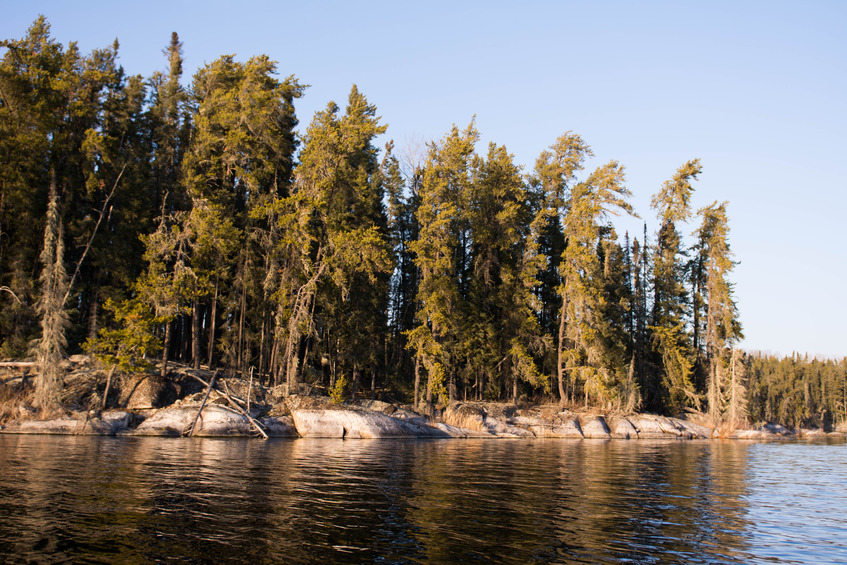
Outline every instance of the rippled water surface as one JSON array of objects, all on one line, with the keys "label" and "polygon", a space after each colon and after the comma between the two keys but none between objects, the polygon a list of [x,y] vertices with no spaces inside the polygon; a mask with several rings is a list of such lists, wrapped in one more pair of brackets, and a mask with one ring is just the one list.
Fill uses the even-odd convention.
[{"label": "rippled water surface", "polygon": [[471,440],[389,441],[109,438],[0,435],[0,562],[217,562],[296,563],[362,562],[641,563],[847,563],[847,444],[541,440]]}]

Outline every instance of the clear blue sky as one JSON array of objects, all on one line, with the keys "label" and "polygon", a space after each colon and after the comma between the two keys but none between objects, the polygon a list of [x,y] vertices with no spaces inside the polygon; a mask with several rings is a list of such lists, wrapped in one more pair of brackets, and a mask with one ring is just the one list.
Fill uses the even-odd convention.
[{"label": "clear blue sky", "polygon": [[[574,130],[593,146],[596,165],[614,158],[626,166],[635,207],[643,220],[616,220],[617,231],[640,235],[645,219],[651,236],[658,226],[649,198],[684,161],[699,156],[705,170],[696,186],[694,207],[728,199],[733,249],[739,262],[733,274],[748,349],[787,354],[795,351],[834,357],[847,356],[847,244],[844,225],[847,196],[847,2],[522,2],[319,2],[169,2],[1,1],[0,38],[20,38],[39,13],[47,15],[55,38],[64,44],[76,40],[84,53],[120,40],[120,61],[128,74],[148,75],[167,66],[162,51],[174,30],[184,43],[186,82],[199,67],[223,54],[235,54],[240,61],[261,53],[278,61],[281,75],[293,74],[310,87],[296,109],[303,128],[330,99],[343,104],[353,82],[377,108],[398,147],[443,136],[453,123],[465,127],[475,114],[483,139],[480,152],[490,140],[506,146],[529,171],[537,155],[565,131]],[[697,226],[683,226],[686,236]]]}]

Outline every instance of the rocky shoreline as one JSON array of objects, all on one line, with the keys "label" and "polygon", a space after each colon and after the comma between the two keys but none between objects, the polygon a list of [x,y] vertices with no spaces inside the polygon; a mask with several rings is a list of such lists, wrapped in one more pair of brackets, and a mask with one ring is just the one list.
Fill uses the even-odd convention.
[{"label": "rocky shoreline", "polygon": [[251,415],[253,420],[231,408],[217,404],[206,405],[200,412],[200,404],[183,403],[179,405],[147,410],[108,410],[99,414],[77,413],[51,420],[17,419],[2,427],[0,434],[29,434],[178,437],[188,435],[199,437],[257,437],[314,438],[357,439],[407,438],[545,438],[620,440],[657,439],[706,439],[718,437],[749,440],[814,439],[846,436],[843,432],[826,433],[819,430],[790,431],[776,424],[767,424],[723,434],[714,429],[681,419],[645,414],[611,417],[595,414],[575,414],[551,405],[521,409],[505,404],[459,403],[448,407],[432,418],[411,410],[410,406],[396,405],[378,401],[367,401],[337,406],[322,398],[290,396],[286,399],[283,414],[262,416],[258,409]]},{"label": "rocky shoreline", "polygon": [[[124,377],[109,397],[111,405],[121,408],[105,410],[76,410],[52,419],[40,419],[23,403],[0,429],[0,433],[123,436],[257,437],[363,439],[401,438],[558,438],[583,440],[692,439],[724,438],[754,440],[844,438],[847,431],[842,424],[836,431],[828,433],[821,430],[789,430],[777,424],[764,423],[745,429],[716,428],[705,425],[703,417],[675,418],[646,414],[612,415],[589,411],[569,411],[552,404],[520,407],[504,403],[455,402],[443,409],[424,414],[407,404],[369,400],[334,404],[328,397],[308,393],[308,388],[290,396],[280,387],[269,389],[240,378],[228,378],[215,384],[211,382],[213,373],[177,366],[167,379],[150,374]],[[102,370],[82,355],[68,361],[66,390],[97,390],[96,382],[103,382]],[[77,397],[77,405],[85,403]]]}]

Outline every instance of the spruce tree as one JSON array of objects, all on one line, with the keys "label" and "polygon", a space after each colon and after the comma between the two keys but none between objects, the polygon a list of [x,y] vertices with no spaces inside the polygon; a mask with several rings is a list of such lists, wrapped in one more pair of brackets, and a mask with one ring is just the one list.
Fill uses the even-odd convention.
[{"label": "spruce tree", "polygon": [[463,132],[454,126],[444,139],[431,145],[424,170],[419,194],[420,200],[416,216],[420,231],[418,240],[409,244],[420,272],[420,279],[418,296],[420,307],[417,313],[417,326],[408,332],[409,346],[414,352],[418,366],[425,369],[427,378],[426,393],[427,406],[431,406],[434,395],[442,404],[448,401],[448,385],[455,376],[457,368],[456,345],[464,331],[462,324],[467,320],[462,311],[467,307],[460,291],[462,261],[464,253],[459,235],[466,220],[460,213],[463,199],[467,198],[472,181],[472,160],[479,135],[472,122]]},{"label": "spruce tree", "polygon": [[[551,251],[559,249],[555,245],[557,227],[563,225],[571,205],[571,192],[576,181],[577,174],[583,169],[585,159],[593,156],[593,152],[580,136],[571,132],[566,132],[547,150],[543,151],[536,162],[533,184],[537,186],[542,203],[540,213],[548,217],[547,230],[551,237]],[[559,264],[557,276],[546,280],[556,283],[556,297],[561,305],[557,316],[558,326],[556,333],[556,375],[560,402],[564,403],[569,396],[565,387],[566,311],[568,306],[564,299],[568,282],[565,277],[566,265]],[[563,235],[562,254],[557,257],[548,259],[552,264],[563,257],[567,244]]]},{"label": "spruce tree", "polygon": [[480,391],[483,386],[478,377],[486,376],[489,383],[507,389],[516,404],[520,382],[526,382],[534,389],[549,389],[549,382],[538,369],[536,359],[542,358],[549,343],[542,338],[536,315],[537,306],[534,291],[543,259],[538,253],[536,239],[543,222],[534,222],[527,191],[518,167],[504,147],[491,144],[486,159],[474,158],[474,177],[468,207],[472,269],[469,280],[467,331],[459,343],[460,356],[467,361],[462,373],[465,386],[475,377]]},{"label": "spruce tree", "polygon": [[626,366],[619,346],[612,345],[611,328],[602,314],[608,306],[604,292],[604,267],[596,251],[601,243],[601,222],[618,209],[632,214],[632,208],[626,199],[631,193],[625,188],[623,166],[613,161],[594,171],[585,181],[577,183],[572,189],[569,209],[565,219],[566,246],[562,258],[562,274],[564,281],[561,287],[563,310],[562,361],[570,376],[572,390],[581,384],[586,404],[592,395],[600,404],[631,404],[631,398],[622,399],[619,386],[625,378]]},{"label": "spruce tree", "polygon": [[686,277],[682,239],[677,227],[678,223],[687,221],[691,214],[692,180],[696,180],[702,169],[698,158],[681,166],[670,180],[666,181],[659,192],[652,197],[651,206],[657,213],[661,223],[653,256],[653,309],[650,330],[657,359],[659,382],[648,384],[648,392],[658,392],[660,396],[647,396],[648,409],[657,410],[668,409],[675,413],[687,405],[700,409],[700,400],[692,382],[693,356],[691,341],[686,329],[686,318],[688,303],[685,285]]}]

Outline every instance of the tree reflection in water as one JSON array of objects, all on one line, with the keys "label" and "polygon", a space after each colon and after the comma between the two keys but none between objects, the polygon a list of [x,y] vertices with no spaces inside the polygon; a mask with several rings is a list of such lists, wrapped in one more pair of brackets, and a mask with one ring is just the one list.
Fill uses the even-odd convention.
[{"label": "tree reflection in water", "polygon": [[518,440],[284,440],[117,438],[0,436],[0,514],[0,559],[146,562],[176,559],[199,562],[489,562],[747,562],[752,559],[749,514],[749,451],[755,444],[725,442]]}]

